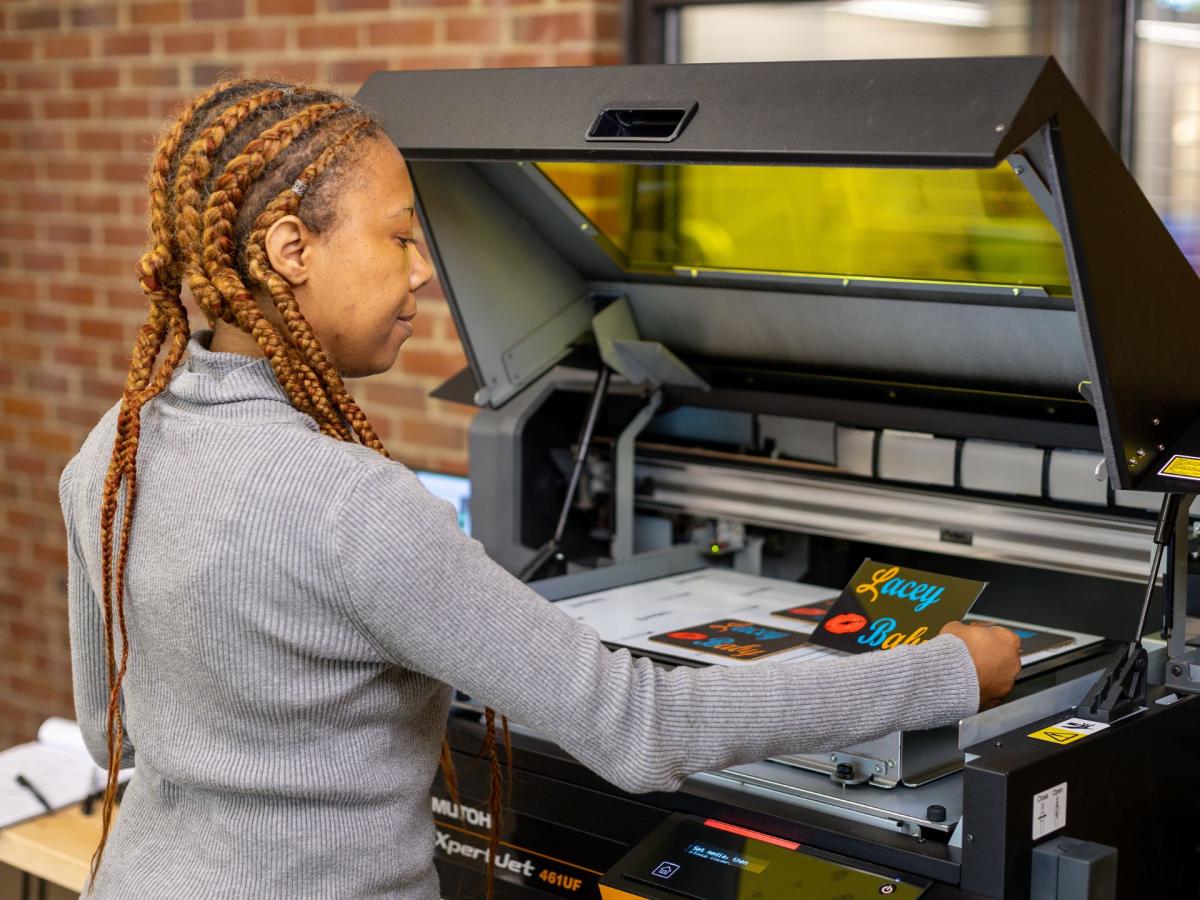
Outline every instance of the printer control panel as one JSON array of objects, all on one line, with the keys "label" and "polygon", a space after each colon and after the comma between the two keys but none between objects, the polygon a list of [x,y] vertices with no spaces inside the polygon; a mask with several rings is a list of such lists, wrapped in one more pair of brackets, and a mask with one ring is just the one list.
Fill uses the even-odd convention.
[{"label": "printer control panel", "polygon": [[803,897],[807,900],[877,900],[883,898],[910,900],[921,896],[930,883],[805,847],[799,844],[718,821],[674,814],[610,869],[601,882],[602,896],[609,900],[632,897],[665,898],[685,897],[700,900],[769,900],[784,897]]}]

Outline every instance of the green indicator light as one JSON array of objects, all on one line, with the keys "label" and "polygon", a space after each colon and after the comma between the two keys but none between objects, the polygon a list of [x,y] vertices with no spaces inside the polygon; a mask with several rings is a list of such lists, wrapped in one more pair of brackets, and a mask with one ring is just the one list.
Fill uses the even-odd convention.
[{"label": "green indicator light", "polygon": [[720,549],[719,544],[713,544],[711,547],[711,553],[715,554],[719,553]]}]

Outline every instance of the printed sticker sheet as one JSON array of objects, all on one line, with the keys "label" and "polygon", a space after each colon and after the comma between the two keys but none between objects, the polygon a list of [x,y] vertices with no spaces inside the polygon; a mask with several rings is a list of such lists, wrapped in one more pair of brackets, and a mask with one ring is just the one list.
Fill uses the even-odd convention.
[{"label": "printed sticker sheet", "polygon": [[[826,659],[846,655],[841,651],[808,644],[807,639],[841,592],[837,589],[751,575],[725,569],[708,568],[559,600],[557,606],[578,620],[595,628],[606,643],[700,664],[745,665],[760,661],[787,662]],[[1102,640],[1097,636],[1030,626],[1008,620],[967,615],[966,620],[986,620],[1015,628],[1022,639],[1022,661],[1024,666]]]}]

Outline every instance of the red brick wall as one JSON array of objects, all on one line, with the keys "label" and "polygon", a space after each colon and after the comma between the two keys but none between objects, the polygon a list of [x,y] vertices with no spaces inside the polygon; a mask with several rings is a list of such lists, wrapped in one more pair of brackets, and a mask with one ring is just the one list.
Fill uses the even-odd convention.
[{"label": "red brick wall", "polygon": [[[0,401],[0,451],[5,469],[0,491],[0,748],[30,738],[47,715],[72,715],[65,589],[64,535],[56,495],[58,474],[102,412],[119,398],[134,330],[143,317],[143,300],[131,271],[145,241],[145,174],[155,133],[183,99],[227,71],[308,81],[351,92],[376,69],[606,64],[619,61],[619,0],[146,0],[142,2],[9,2],[0,6]],[[422,313],[394,371],[351,387],[393,453],[413,467],[465,473],[465,436],[471,410],[426,398],[428,391],[465,364],[457,337],[436,283],[423,291]]]}]

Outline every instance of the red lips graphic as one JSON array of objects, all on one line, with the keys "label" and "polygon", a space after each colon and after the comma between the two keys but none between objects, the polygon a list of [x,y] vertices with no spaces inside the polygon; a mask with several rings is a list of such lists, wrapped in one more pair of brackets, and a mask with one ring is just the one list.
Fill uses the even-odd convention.
[{"label": "red lips graphic", "polygon": [[668,636],[673,639],[689,641],[702,640],[707,638],[708,634],[704,633],[683,631],[669,633]]},{"label": "red lips graphic", "polygon": [[860,630],[866,626],[868,620],[863,615],[855,613],[844,613],[833,617],[823,625],[826,631],[836,634],[843,634],[852,633]]}]

